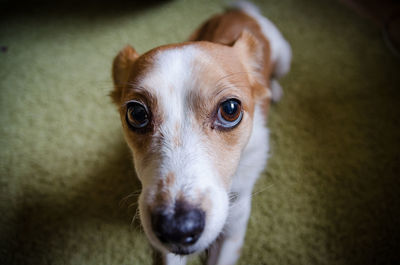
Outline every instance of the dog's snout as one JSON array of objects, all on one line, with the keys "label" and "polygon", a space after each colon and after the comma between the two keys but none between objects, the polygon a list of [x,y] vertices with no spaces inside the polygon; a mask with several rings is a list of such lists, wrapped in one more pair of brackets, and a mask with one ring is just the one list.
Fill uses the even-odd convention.
[{"label": "dog's snout", "polygon": [[186,246],[194,244],[199,238],[205,226],[205,215],[204,211],[200,209],[181,202],[177,202],[173,211],[169,211],[164,209],[153,211],[151,215],[151,223],[154,232],[161,242],[166,243]]}]

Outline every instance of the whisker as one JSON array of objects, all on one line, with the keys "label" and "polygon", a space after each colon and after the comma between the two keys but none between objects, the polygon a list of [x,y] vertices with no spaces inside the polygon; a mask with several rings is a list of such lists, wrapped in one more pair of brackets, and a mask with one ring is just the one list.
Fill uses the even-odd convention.
[{"label": "whisker", "polygon": [[128,207],[129,209],[134,207],[138,205],[138,202],[135,202],[131,203]]},{"label": "whisker", "polygon": [[[265,187],[261,189],[251,193],[250,195],[247,195],[243,198],[247,198],[250,199],[254,197],[256,195],[269,189],[273,186],[275,185],[273,184],[269,184],[271,185],[265,186]],[[235,208],[241,205],[240,203],[235,203],[235,201],[233,201],[233,203],[229,205],[229,208],[230,210]],[[237,193],[237,197],[240,197],[239,193],[238,195]]]},{"label": "whisker", "polygon": [[253,196],[265,191],[268,189],[270,189],[273,185],[274,187],[274,184],[270,184],[270,185],[264,187],[263,189],[253,192],[251,195],[253,198]]},{"label": "whisker", "polygon": [[126,196],[120,200],[119,205],[119,207],[123,207],[128,200],[132,198],[136,197],[140,194],[141,190],[140,189],[135,191],[134,191],[130,193]]},{"label": "whisker", "polygon": [[139,208],[137,208],[133,217],[130,225],[131,227],[135,227],[135,222],[137,218],[140,214],[140,212]]}]

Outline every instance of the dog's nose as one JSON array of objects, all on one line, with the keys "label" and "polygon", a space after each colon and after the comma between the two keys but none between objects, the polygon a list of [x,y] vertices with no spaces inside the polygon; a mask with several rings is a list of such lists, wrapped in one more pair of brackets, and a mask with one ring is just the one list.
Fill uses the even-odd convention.
[{"label": "dog's nose", "polygon": [[194,244],[198,239],[203,231],[205,224],[205,215],[204,211],[200,209],[181,202],[177,202],[173,211],[161,210],[159,209],[152,212],[151,219],[152,229],[161,242],[166,243],[182,245],[186,246]]}]

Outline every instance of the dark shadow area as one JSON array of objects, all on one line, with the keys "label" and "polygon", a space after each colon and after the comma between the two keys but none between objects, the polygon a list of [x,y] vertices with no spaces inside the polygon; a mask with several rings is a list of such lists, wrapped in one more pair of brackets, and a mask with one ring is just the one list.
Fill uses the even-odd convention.
[{"label": "dark shadow area", "polygon": [[[61,259],[67,259],[71,253],[65,253],[63,249],[69,249],[65,245],[73,237],[80,237],[79,231],[85,230],[85,226],[93,224],[98,227],[98,233],[90,235],[94,240],[106,242],[107,238],[99,238],[102,234],[101,227],[115,224],[126,228],[132,232],[132,237],[136,233],[141,233],[139,217],[132,223],[132,219],[137,210],[137,201],[141,185],[134,173],[133,166],[131,160],[131,154],[125,144],[117,146],[119,157],[103,162],[103,167],[98,168],[90,175],[85,178],[85,182],[73,187],[74,195],[67,195],[71,188],[64,194],[26,194],[26,199],[19,208],[14,219],[10,221],[8,226],[10,229],[8,234],[2,235],[1,246],[0,264],[14,265],[19,264],[52,264],[52,258],[57,257]],[[94,242],[97,246],[100,242]],[[68,264],[68,260],[63,261]]]},{"label": "dark shadow area", "polygon": [[[12,265],[21,264],[54,264],[53,257],[59,257],[66,264],[72,264],[68,259],[74,247],[79,248],[80,246],[71,246],[71,237],[83,238],[85,242],[93,235],[80,235],[90,223],[98,226],[99,232],[92,238],[101,242],[106,242],[107,238],[102,238],[102,228],[114,225],[124,227],[134,235],[141,232],[139,217],[135,218],[134,223],[131,222],[137,211],[137,201],[141,185],[134,173],[131,155],[125,143],[121,141],[115,147],[119,156],[102,162],[98,168],[94,168],[92,173],[86,176],[83,182],[75,185],[74,187],[66,186],[66,191],[60,194],[56,193],[41,193],[35,189],[23,190],[23,201],[19,201],[12,219],[6,221],[5,227],[7,231],[0,235],[0,264]],[[145,1],[125,0],[116,0],[112,1],[102,0],[97,1],[93,0],[29,1],[2,1],[0,9],[0,22],[2,26],[7,26],[8,19],[16,19],[24,22],[26,18],[46,20],[50,23],[59,18],[68,18],[89,20],[94,19],[105,19],[125,14],[134,15],[151,8],[167,3],[169,0],[149,0]],[[30,174],[53,174],[39,170]]]},{"label": "dark shadow area", "polygon": [[145,1],[133,0],[115,0],[111,1],[103,0],[82,0],[84,1],[75,0],[67,1],[69,0],[53,1],[49,0],[33,1],[25,0],[13,1],[5,1],[1,3],[0,14],[1,20],[6,20],[11,17],[21,17],[25,15],[48,17],[59,17],[72,16],[87,17],[89,18],[93,16],[113,16],[126,13],[133,13],[142,11],[149,8],[169,2],[171,0],[149,0]]},{"label": "dark shadow area", "polygon": [[[354,110],[348,113],[346,120],[335,122],[326,118],[336,115],[338,110],[328,106],[324,97],[314,97],[312,105],[302,108],[310,120],[309,129],[315,132],[314,146],[309,146],[316,154],[305,154],[311,157],[317,154],[318,158],[303,163],[310,169],[309,183],[314,185],[317,196],[313,197],[313,203],[320,220],[319,226],[322,234],[313,234],[317,238],[326,234],[328,241],[321,240],[329,254],[325,258],[326,264],[397,264],[400,259],[399,245],[400,239],[400,182],[398,176],[400,176],[400,155],[396,148],[396,143],[390,141],[400,137],[391,127],[389,132],[378,128],[379,124],[373,124],[380,119],[390,119],[385,113],[387,106],[377,104],[373,107],[378,110],[375,119],[364,126],[354,126],[348,125],[364,119],[369,107],[356,102],[350,107]],[[371,133],[368,140],[363,139],[359,142],[346,130],[336,129],[340,126],[347,126],[353,129],[356,136],[361,130],[369,130],[368,125],[376,129],[375,133]],[[349,109],[348,103],[338,104],[345,111]],[[336,149],[328,149],[336,145]],[[309,249],[311,255],[314,250]]]},{"label": "dark shadow area", "polygon": [[[323,264],[398,264],[400,260],[400,151],[400,109],[398,105],[400,98],[400,78],[394,78],[394,73],[400,69],[398,61],[388,53],[384,54],[385,46],[376,45],[376,39],[380,38],[379,32],[372,26],[372,22],[359,19],[347,19],[355,23],[350,26],[361,32],[359,36],[366,39],[364,46],[374,42],[376,47],[371,56],[366,52],[365,56],[371,59],[359,58],[361,63],[353,63],[350,67],[339,70],[331,67],[329,59],[333,61],[338,55],[327,49],[324,54],[325,62],[324,67],[331,70],[331,75],[324,76],[318,71],[309,75],[314,77],[308,81],[310,86],[321,89],[310,93],[305,97],[298,98],[296,103],[304,116],[304,128],[298,128],[307,132],[313,139],[308,139],[304,149],[300,151],[306,159],[303,166],[311,170],[307,185],[315,184],[318,196],[312,199],[319,219],[323,220],[320,225],[321,232],[327,236],[328,242],[321,236],[321,242],[327,251]],[[344,53],[363,54],[357,44],[360,40],[349,40],[350,45]],[[314,17],[320,16],[321,26],[332,19],[328,16],[323,18],[324,14],[314,13]],[[331,4],[325,3],[327,9],[342,11],[335,3]],[[307,8],[296,1],[298,10],[307,14]],[[301,62],[312,65],[312,58],[303,58]],[[334,21],[339,33],[343,23]],[[341,72],[341,79],[335,80],[335,74]],[[315,250],[310,249],[308,254],[313,255]]]},{"label": "dark shadow area", "polygon": [[[366,48],[355,43],[352,52],[360,56],[356,69],[334,61],[337,57],[345,56],[334,52],[340,51],[341,47],[328,47],[324,52],[324,65],[314,61],[320,55],[302,56],[302,52],[325,45],[323,41],[309,37],[293,43],[295,60],[292,74],[299,76],[290,82],[300,84],[299,88],[285,87],[286,98],[296,91],[300,96],[291,102],[298,112],[286,116],[298,116],[303,119],[293,132],[300,130],[307,139],[298,139],[299,145],[293,147],[301,156],[303,166],[313,174],[303,176],[305,180],[296,180],[301,185],[308,185],[318,191],[311,196],[317,222],[312,223],[315,227],[298,227],[313,232],[304,236],[321,239],[315,247],[308,245],[307,255],[324,254],[324,260],[314,260],[316,264],[397,264],[400,259],[399,243],[400,239],[400,91],[399,65],[389,55],[376,51],[372,55],[357,52]],[[25,197],[13,219],[8,222],[9,232],[1,235],[0,250],[0,264],[52,264],[51,256],[65,256],[61,251],[71,235],[78,235],[87,220],[96,220],[95,224],[115,224],[128,227],[136,210],[137,194],[124,200],[126,196],[140,189],[140,184],[134,176],[130,152],[123,142],[114,146],[119,156],[105,161],[81,182],[75,186],[73,195],[67,192],[61,193],[40,194],[30,190]],[[121,0],[109,1],[4,1],[0,9],[0,21],[15,17],[22,18],[27,14],[37,17],[74,17],[85,18],[115,16],[127,13],[136,13],[168,1],[125,1]],[[310,30],[318,30],[318,26],[325,30],[332,21],[332,16],[326,15],[321,10],[333,10],[338,13],[347,11],[330,2],[321,1],[316,12],[307,10],[307,4],[301,1],[293,1],[293,8],[304,16],[315,16],[314,29],[304,28],[304,36]],[[365,30],[369,25],[356,28],[375,38],[380,38],[378,30]],[[345,75],[349,71],[359,71],[359,76]],[[343,32],[338,25],[330,34]],[[311,87],[305,94],[298,92],[306,86]],[[132,228],[138,233],[139,219]],[[374,62],[368,58],[384,57]],[[287,255],[296,256],[292,248]],[[342,68],[339,72],[330,63]],[[346,19],[342,26],[350,27]],[[324,76],[323,70],[332,71]],[[281,103],[282,110],[285,103],[285,97]],[[307,70],[303,65],[308,65],[311,70]],[[355,18],[354,23],[362,24]],[[283,232],[281,238],[288,237]],[[337,33],[336,38],[344,37]],[[341,81],[342,74],[347,76]],[[365,41],[364,46],[371,45]],[[38,175],[42,172],[31,172]]]}]

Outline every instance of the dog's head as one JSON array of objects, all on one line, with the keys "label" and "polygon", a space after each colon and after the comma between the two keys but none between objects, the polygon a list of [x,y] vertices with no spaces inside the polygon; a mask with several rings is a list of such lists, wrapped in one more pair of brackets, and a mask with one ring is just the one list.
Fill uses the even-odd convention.
[{"label": "dog's head", "polygon": [[188,254],[202,250],[209,246],[221,232],[225,223],[229,207],[229,193],[231,182],[240,160],[241,154],[252,132],[254,111],[257,101],[267,97],[267,89],[259,77],[259,58],[260,48],[256,40],[245,31],[233,45],[228,46],[204,42],[186,43],[159,47],[139,56],[132,47],[127,46],[115,58],[113,66],[113,76],[115,87],[111,97],[119,107],[125,138],[133,154],[134,165],[143,188],[139,200],[140,217],[145,231],[152,244],[163,252],[167,251],[179,254]]}]

